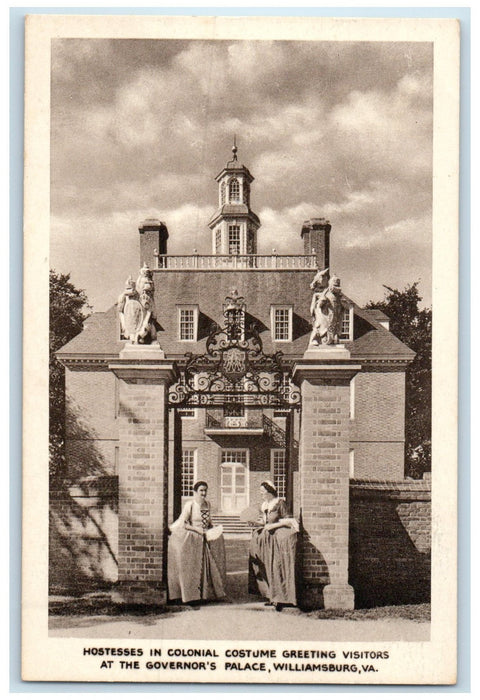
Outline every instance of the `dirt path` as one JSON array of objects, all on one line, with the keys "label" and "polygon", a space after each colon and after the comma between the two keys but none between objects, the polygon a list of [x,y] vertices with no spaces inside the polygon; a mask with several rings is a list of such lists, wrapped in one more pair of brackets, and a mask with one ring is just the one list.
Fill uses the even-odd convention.
[{"label": "dirt path", "polygon": [[50,635],[55,637],[139,639],[257,640],[314,641],[427,641],[430,637],[430,623],[397,618],[373,620],[318,619],[288,607],[278,613],[271,607],[265,607],[263,603],[245,596],[240,600],[230,603],[214,603],[196,607],[172,607],[166,612],[153,614],[112,616],[102,615],[58,615],[50,617]]}]

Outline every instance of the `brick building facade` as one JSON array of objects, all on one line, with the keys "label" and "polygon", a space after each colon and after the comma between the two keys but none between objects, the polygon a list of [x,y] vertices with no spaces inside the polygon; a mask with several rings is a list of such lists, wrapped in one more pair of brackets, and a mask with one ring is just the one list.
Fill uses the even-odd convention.
[{"label": "brick building facade", "polygon": [[[360,308],[346,296],[340,346],[309,351],[311,283],[316,272],[329,266],[331,225],[323,219],[311,219],[299,227],[304,246],[304,255],[257,255],[260,221],[249,203],[253,176],[237,159],[235,148],[233,158],[218,175],[218,206],[209,223],[212,233],[212,255],[169,256],[167,250],[168,228],[157,219],[147,219],[139,228],[140,267],[146,263],[152,272],[155,289],[155,310],[158,344],[132,347],[122,339],[116,306],[88,318],[83,331],[57,354],[66,368],[67,418],[66,452],[70,481],[78,486],[80,499],[86,497],[96,478],[117,489],[118,519],[110,519],[106,535],[116,563],[105,578],[122,582],[131,593],[139,583],[138,597],[146,601],[145,583],[154,591],[164,588],[166,525],[176,517],[195,480],[202,478],[209,483],[209,497],[214,515],[235,518],[248,506],[258,503],[260,481],[272,479],[304,525],[303,578],[306,592],[311,589],[313,605],[353,607],[353,590],[349,584],[349,485],[352,480],[402,482],[404,472],[405,371],[414,354],[388,330],[388,319],[378,312]],[[225,300],[233,291],[244,300],[243,319],[246,337],[253,326],[263,346],[263,352],[271,356],[280,351],[291,380],[302,396],[296,407],[261,406],[236,396],[215,405],[173,405],[169,393],[188,354],[201,355],[214,325],[222,326]]]}]

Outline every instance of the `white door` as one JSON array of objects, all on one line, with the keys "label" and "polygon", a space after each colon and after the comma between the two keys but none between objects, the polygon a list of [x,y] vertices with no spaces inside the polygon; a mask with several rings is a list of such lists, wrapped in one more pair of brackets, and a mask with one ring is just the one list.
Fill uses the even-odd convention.
[{"label": "white door", "polygon": [[248,472],[246,467],[243,463],[233,462],[221,464],[221,509],[223,513],[230,514],[238,514],[248,506],[248,497],[247,482]]}]

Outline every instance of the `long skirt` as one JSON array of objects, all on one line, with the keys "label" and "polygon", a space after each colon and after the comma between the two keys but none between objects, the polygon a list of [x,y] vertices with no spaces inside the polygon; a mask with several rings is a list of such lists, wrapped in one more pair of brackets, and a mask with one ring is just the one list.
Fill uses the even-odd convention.
[{"label": "long skirt", "polygon": [[258,594],[275,603],[297,605],[296,578],[295,568],[297,548],[297,533],[289,527],[281,527],[271,531],[263,530],[254,533],[250,544],[249,561],[249,593]]},{"label": "long skirt", "polygon": [[168,546],[168,586],[169,598],[173,600],[181,598],[183,602],[187,602],[199,600],[213,600],[225,598],[226,561],[223,534],[214,540],[207,541],[205,537],[195,532],[179,528],[170,535]]}]

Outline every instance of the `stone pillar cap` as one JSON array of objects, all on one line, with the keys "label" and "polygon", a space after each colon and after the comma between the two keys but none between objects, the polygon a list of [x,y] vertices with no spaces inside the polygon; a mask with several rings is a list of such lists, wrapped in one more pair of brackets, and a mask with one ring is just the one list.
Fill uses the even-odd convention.
[{"label": "stone pillar cap", "polygon": [[295,363],[293,370],[292,377],[295,383],[301,382],[305,380],[315,383],[320,383],[324,380],[329,380],[348,381],[362,369],[362,365],[348,360],[342,361],[339,359],[332,360],[331,362],[321,361],[321,359],[306,358]]}]

